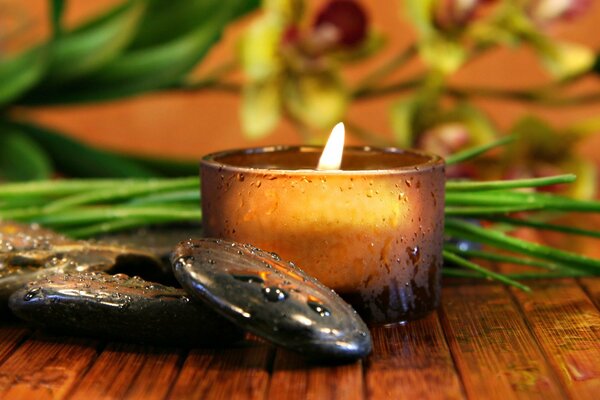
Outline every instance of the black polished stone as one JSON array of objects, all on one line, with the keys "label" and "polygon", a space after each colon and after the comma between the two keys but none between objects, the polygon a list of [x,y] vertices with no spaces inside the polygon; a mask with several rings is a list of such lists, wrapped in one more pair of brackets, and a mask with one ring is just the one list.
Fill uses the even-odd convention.
[{"label": "black polished stone", "polygon": [[110,340],[178,346],[220,346],[243,338],[243,331],[217,314],[208,307],[190,300],[183,290],[146,281],[138,277],[131,278],[122,274],[113,275],[97,272],[89,273],[59,274],[30,283],[17,291],[10,297],[9,306],[15,315],[35,326],[63,334],[86,336]]},{"label": "black polished stone", "polygon": [[239,326],[278,345],[298,352],[303,355],[320,360],[347,361],[363,357],[370,353],[372,344],[368,328],[355,311],[334,292],[290,263],[282,260],[275,254],[265,252],[251,246],[215,239],[186,240],[176,247],[173,258],[174,275],[191,296],[207,304]]},{"label": "black polished stone", "polygon": [[146,251],[123,246],[116,244],[106,244],[89,241],[76,241],[52,231],[35,225],[28,225],[9,222],[0,222],[0,308],[4,307],[9,296],[16,290],[31,281],[59,273],[91,271],[107,271],[141,275],[147,279],[155,280],[166,274],[159,258]]}]

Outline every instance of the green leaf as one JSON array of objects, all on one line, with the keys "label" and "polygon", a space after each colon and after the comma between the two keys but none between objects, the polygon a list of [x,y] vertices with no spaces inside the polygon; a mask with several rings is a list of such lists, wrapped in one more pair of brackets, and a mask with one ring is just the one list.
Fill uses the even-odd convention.
[{"label": "green leaf", "polygon": [[121,156],[155,172],[160,176],[175,177],[190,176],[198,173],[199,165],[199,160],[185,160],[161,158],[150,156],[142,156],[117,153]]},{"label": "green leaf", "polygon": [[[128,51],[150,47],[175,40],[198,28],[214,11],[216,0],[146,0],[147,6],[143,16],[142,21],[132,42],[128,48]],[[240,16],[258,7],[260,0],[245,0],[233,2],[238,4],[228,4],[222,6],[234,7],[232,18]]]},{"label": "green leaf", "polygon": [[55,40],[52,44],[52,56],[45,81],[54,84],[78,78],[98,69],[113,60],[130,42],[136,30],[144,9],[144,2],[137,0],[130,0],[116,7],[105,14],[70,32],[66,32]]},{"label": "green leaf", "polygon": [[62,34],[62,18],[66,4],[66,0],[50,0],[50,20],[52,28],[53,36],[56,38]]},{"label": "green leaf", "polygon": [[0,134],[0,180],[19,181],[48,179],[52,173],[52,166],[50,161],[39,145],[16,129],[1,129]]},{"label": "green leaf", "polygon": [[157,175],[154,171],[124,157],[88,146],[74,139],[51,130],[34,125],[22,123],[14,123],[10,125],[21,130],[25,136],[42,146],[59,171],[72,177],[153,177]]},{"label": "green leaf", "polygon": [[46,63],[46,49],[43,47],[37,47],[32,49],[25,51],[9,59],[0,59],[0,106],[9,103],[20,96],[37,83],[41,78],[45,69]]},{"label": "green leaf", "polygon": [[278,80],[271,79],[261,83],[250,83],[244,88],[240,113],[242,129],[245,135],[252,139],[259,139],[269,134],[276,126],[280,120],[281,116],[281,98],[279,84]]},{"label": "green leaf", "polygon": [[221,2],[211,0],[212,8],[204,13],[193,30],[172,40],[147,47],[130,49],[94,73],[54,91],[46,91],[28,99],[29,103],[38,104],[58,104],[107,100],[134,95],[153,90],[165,89],[181,80],[206,54],[212,45],[217,41],[226,25],[239,14],[240,6],[238,2]]}]

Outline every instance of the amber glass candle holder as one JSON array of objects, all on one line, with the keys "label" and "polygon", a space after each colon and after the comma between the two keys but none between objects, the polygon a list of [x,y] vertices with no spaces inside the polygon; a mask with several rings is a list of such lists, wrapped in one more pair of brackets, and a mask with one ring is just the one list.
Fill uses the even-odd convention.
[{"label": "amber glass candle holder", "polygon": [[201,163],[203,225],[206,235],[250,244],[275,253],[292,262],[330,287],[351,303],[367,322],[377,324],[398,323],[422,317],[439,305],[443,238],[445,177],[443,160],[439,157],[419,152],[389,148],[345,147],[341,170],[315,171],[322,147],[266,147],[216,153],[204,157]]}]

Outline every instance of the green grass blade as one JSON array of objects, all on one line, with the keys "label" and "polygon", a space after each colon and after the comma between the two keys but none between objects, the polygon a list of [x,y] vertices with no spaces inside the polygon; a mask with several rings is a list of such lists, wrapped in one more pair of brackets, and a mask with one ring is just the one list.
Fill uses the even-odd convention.
[{"label": "green grass blade", "polygon": [[504,146],[514,141],[516,137],[508,136],[484,145],[471,148],[461,151],[447,157],[445,161],[447,165],[451,165],[466,161],[474,158],[490,150],[495,148]]},{"label": "green grass blade", "polygon": [[194,189],[174,191],[169,191],[162,193],[153,193],[147,196],[141,197],[137,197],[128,202],[129,205],[135,205],[162,204],[168,203],[189,202],[199,205],[200,203],[200,191],[198,187]]},{"label": "green grass blade", "polygon": [[589,237],[600,238],[600,231],[589,230],[562,225],[548,223],[531,220],[514,218],[501,216],[495,216],[489,215],[481,218],[490,221],[503,223],[514,226],[521,226],[534,228],[538,230],[547,230]]},{"label": "green grass blade", "polygon": [[93,224],[79,228],[62,230],[62,233],[74,238],[83,239],[108,233],[113,232],[136,228],[139,227],[146,226],[151,223],[162,223],[177,222],[175,221],[165,221],[162,219],[154,220],[146,218],[142,219],[138,218],[127,218],[123,219],[112,220],[96,224]]},{"label": "green grass blade", "polygon": [[564,263],[575,269],[582,270],[594,275],[600,274],[600,260],[594,259],[577,254],[534,243],[528,242],[512,237],[508,236],[501,232],[496,231],[479,227],[464,221],[448,218],[445,222],[446,233],[454,237],[458,237],[470,240],[537,258]]},{"label": "green grass blade", "polygon": [[444,212],[446,216],[476,216],[485,217],[489,215],[500,214],[505,214],[517,212],[537,210],[542,209],[543,206],[533,204],[529,205],[524,205],[501,206],[493,207],[495,206],[475,207],[464,207],[446,206]]},{"label": "green grass blade", "polygon": [[78,226],[108,221],[116,219],[140,219],[148,222],[163,221],[200,221],[202,214],[199,207],[176,207],[172,206],[166,207],[135,207],[113,206],[98,206],[76,209],[72,209],[51,214],[41,215],[29,219],[29,221],[56,228],[57,227]]},{"label": "green grass blade", "polygon": [[450,180],[446,182],[446,191],[467,191],[472,192],[477,191],[500,190],[520,188],[528,188],[575,182],[577,176],[573,174],[565,174],[548,177],[527,179],[491,181],[456,181]]},{"label": "green grass blade", "polygon": [[0,199],[14,199],[30,197],[41,198],[45,197],[50,198],[63,196],[88,191],[92,191],[121,186],[127,186],[146,181],[137,179],[65,179],[63,180],[52,180],[32,182],[13,183],[3,184],[0,185]]},{"label": "green grass blade", "polygon": [[[502,275],[510,279],[546,279],[550,278],[554,279],[559,278],[582,277],[587,275],[585,273],[578,271],[558,271],[560,272],[538,273],[533,272],[529,273],[514,273],[504,274]],[[454,268],[444,268],[442,272],[444,276],[466,278],[485,278],[484,274],[474,271],[467,271]]]},{"label": "green grass blade", "polygon": [[[522,284],[501,274],[491,271],[482,267],[459,256],[458,255],[444,249],[443,254],[444,260],[454,263],[454,264],[477,272],[481,274],[485,277],[494,280],[498,281],[511,286],[516,287],[526,292],[530,292],[532,290],[527,286]],[[444,271],[445,267],[441,270]]]},{"label": "green grass blade", "polygon": [[150,180],[126,186],[120,186],[113,188],[81,193],[59,199],[52,202],[43,209],[47,212],[52,212],[60,210],[65,210],[75,206],[97,203],[111,202],[117,200],[129,199],[141,195],[154,194],[171,190],[187,189],[191,188],[195,189],[199,187],[199,177],[190,177],[184,178],[164,180]]},{"label": "green grass blade", "polygon": [[589,200],[581,200],[542,193],[528,193],[508,191],[491,191],[489,192],[475,192],[471,193],[467,192],[450,192],[446,194],[446,205],[453,206],[491,206],[495,207],[506,206],[514,206],[537,205],[544,209],[551,210],[588,212],[600,212],[600,202]]}]

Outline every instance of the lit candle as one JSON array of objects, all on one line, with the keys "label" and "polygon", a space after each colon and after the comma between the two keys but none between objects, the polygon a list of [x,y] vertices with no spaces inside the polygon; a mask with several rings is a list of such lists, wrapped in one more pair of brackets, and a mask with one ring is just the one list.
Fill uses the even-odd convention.
[{"label": "lit candle", "polygon": [[439,304],[443,235],[444,186],[445,181],[443,160],[436,156],[393,148],[343,147],[343,125],[337,124],[332,136],[336,146],[327,145],[326,150],[316,147],[269,147],[220,152],[204,157],[201,164],[203,222],[206,235],[252,244],[267,251],[272,251],[294,263],[348,300],[369,323],[391,323],[420,318]]}]

